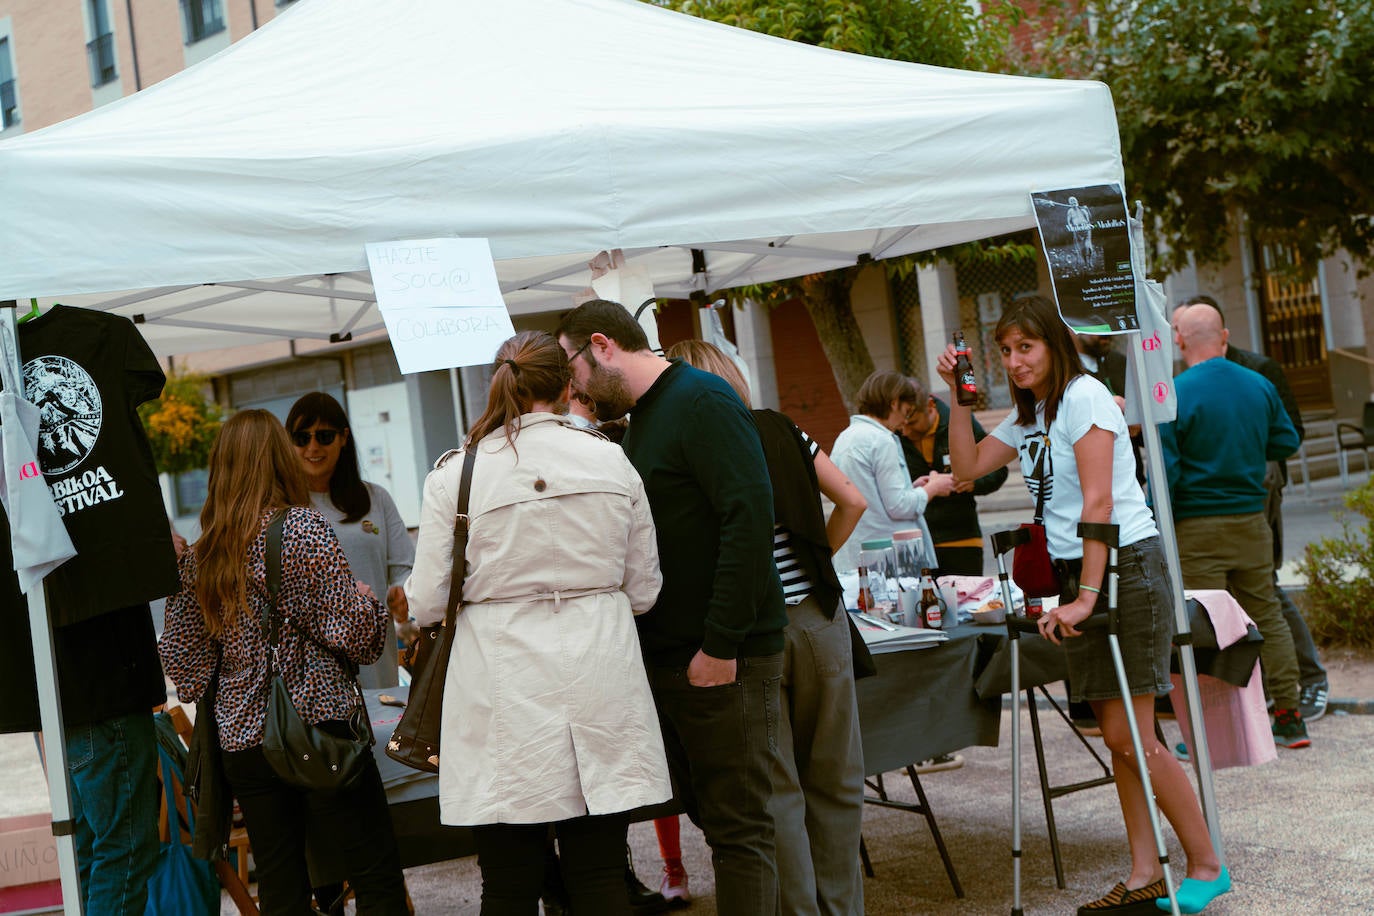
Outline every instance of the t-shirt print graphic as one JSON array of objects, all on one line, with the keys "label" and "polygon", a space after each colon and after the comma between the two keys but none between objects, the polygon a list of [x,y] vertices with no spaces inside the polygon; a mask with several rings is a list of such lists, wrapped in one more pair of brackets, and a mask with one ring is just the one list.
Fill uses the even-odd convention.
[{"label": "t-shirt print graphic", "polygon": [[39,461],[45,475],[57,475],[72,469],[86,459],[98,439],[103,419],[102,403],[99,391],[91,375],[76,362],[65,357],[49,355],[32,359],[23,366],[23,384],[29,400],[40,410]]},{"label": "t-shirt print graphic", "polygon": [[1048,502],[1053,496],[1053,470],[1047,433],[1037,432],[1022,442],[1022,470],[1030,496],[1034,499]]}]

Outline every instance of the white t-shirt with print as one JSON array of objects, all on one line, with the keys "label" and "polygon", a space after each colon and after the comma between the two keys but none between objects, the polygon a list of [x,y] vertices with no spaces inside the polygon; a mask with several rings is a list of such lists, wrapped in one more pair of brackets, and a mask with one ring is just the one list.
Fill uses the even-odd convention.
[{"label": "white t-shirt with print", "polygon": [[[1074,444],[1094,426],[1114,434],[1112,469],[1112,523],[1119,525],[1119,544],[1124,547],[1159,533],[1135,475],[1135,460],[1123,414],[1106,387],[1091,376],[1080,375],[1069,382],[1049,433],[1049,450],[1044,469],[1046,490],[1044,517],[1050,556],[1059,559],[1073,559],[1082,557],[1082,541],[1077,535],[1078,524],[1082,521],[1083,497],[1074,450]],[[1035,427],[1017,426],[1015,409],[989,434],[1017,450],[1021,468],[1033,500],[1036,496],[1035,467],[1045,440],[1043,404],[1038,404]]]}]

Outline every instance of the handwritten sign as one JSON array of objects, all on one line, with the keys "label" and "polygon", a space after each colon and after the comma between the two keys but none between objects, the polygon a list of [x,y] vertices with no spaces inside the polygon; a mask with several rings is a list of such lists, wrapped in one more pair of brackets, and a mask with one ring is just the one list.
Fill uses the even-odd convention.
[{"label": "handwritten sign", "polygon": [[379,306],[402,374],[490,363],[499,345],[515,333],[507,307],[502,299],[488,240],[449,238],[368,243],[366,251]]},{"label": "handwritten sign", "polygon": [[1050,273],[1056,302],[1064,322],[1075,331],[1094,334],[1122,334],[1140,329],[1136,308],[1136,282],[1132,264],[1125,197],[1119,183],[1030,193]]}]

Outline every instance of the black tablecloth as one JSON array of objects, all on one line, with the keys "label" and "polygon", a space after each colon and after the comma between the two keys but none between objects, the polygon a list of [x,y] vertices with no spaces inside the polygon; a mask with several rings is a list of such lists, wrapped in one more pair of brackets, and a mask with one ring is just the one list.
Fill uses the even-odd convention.
[{"label": "black tablecloth", "polygon": [[995,746],[998,742],[1001,713],[999,698],[981,699],[974,691],[975,674],[987,629],[967,624],[950,631],[950,640],[928,648],[875,655],[879,675],[857,681],[865,770],[869,774],[882,773],[941,754],[976,745]]}]

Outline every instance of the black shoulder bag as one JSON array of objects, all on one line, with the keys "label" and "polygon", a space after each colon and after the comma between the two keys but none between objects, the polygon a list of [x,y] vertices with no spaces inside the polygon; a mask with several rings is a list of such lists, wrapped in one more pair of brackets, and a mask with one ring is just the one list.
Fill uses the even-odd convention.
[{"label": "black shoulder bag", "polygon": [[185,791],[196,807],[195,827],[193,832],[192,855],[211,862],[225,860],[231,831],[233,801],[232,790],[223,771],[223,761],[214,709],[223,648],[217,651],[216,665],[209,686],[197,703],[195,725],[189,744],[185,774]]},{"label": "black shoulder bag", "polygon": [[457,609],[461,602],[466,569],[465,557],[469,528],[469,496],[476,448],[465,451],[455,519],[449,594],[443,624],[422,628],[407,705],[386,748],[387,755],[400,763],[425,772],[438,773],[443,706],[443,693],[451,654]]},{"label": "black shoulder bag", "polygon": [[281,510],[269,522],[266,550],[267,582],[269,604],[267,617],[268,635],[268,676],[269,690],[262,747],[268,762],[283,781],[303,789],[333,791],[349,788],[364,770],[370,759],[374,741],[361,688],[357,679],[357,666],[345,656],[333,652],[352,681],[358,702],[347,719],[351,737],[339,737],[303,720],[296,709],[278,666],[277,651],[282,620],[277,603],[281,573],[281,546],[285,512]]}]

